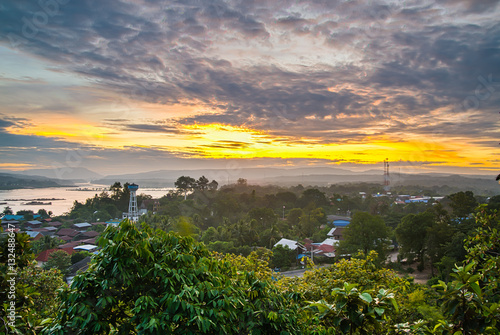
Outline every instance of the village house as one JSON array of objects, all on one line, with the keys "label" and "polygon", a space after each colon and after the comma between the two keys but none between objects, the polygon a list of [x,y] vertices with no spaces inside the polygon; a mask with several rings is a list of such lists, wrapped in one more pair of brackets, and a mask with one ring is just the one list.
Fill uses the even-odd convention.
[{"label": "village house", "polygon": [[41,266],[40,267],[48,261],[50,255],[54,252],[58,250],[62,250],[71,255],[76,252],[73,248],[56,248],[52,249],[49,249],[41,252],[35,259],[37,262],[37,266]]},{"label": "village house", "polygon": [[81,234],[80,232],[70,228],[62,228],[58,231],[57,231],[56,235],[62,238],[64,236],[70,237],[71,239],[75,239],[77,236]]},{"label": "village house", "polygon": [[85,222],[83,223],[79,223],[73,224],[73,228],[76,229],[78,229],[80,231],[85,231],[87,229],[92,227],[93,226],[89,223]]}]

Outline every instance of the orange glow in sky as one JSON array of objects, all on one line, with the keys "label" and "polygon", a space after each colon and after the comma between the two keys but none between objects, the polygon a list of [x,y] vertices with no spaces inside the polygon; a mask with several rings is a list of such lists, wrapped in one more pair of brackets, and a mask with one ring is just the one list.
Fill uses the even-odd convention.
[{"label": "orange glow in sky", "polygon": [[45,124],[40,122],[35,126],[13,129],[12,133],[58,138],[66,141],[106,148],[151,147],[172,152],[182,157],[189,157],[211,159],[237,159],[270,158],[291,159],[296,158],[329,160],[335,163],[375,164],[387,158],[391,161],[404,161],[427,162],[431,165],[443,165],[466,166],[473,164],[479,167],[494,169],[496,163],[490,160],[493,154],[490,150],[478,148],[457,139],[417,139],[411,136],[407,139],[384,136],[368,136],[362,141],[353,141],[345,143],[324,143],[315,138],[276,136],[270,133],[241,126],[234,126],[214,123],[206,124],[178,125],[179,132],[175,134],[118,131],[107,128],[70,119],[66,122]]},{"label": "orange glow in sky", "polygon": [[[59,138],[69,141],[73,141],[110,148],[124,148],[128,146],[143,147],[153,146],[174,152],[181,156],[186,156],[211,159],[246,158],[276,158],[287,159],[298,158],[330,160],[334,162],[347,162],[363,164],[377,163],[387,158],[391,161],[404,160],[423,162],[429,162],[434,165],[452,164],[458,166],[466,166],[472,163],[487,168],[493,168],[495,164],[487,162],[493,153],[485,149],[480,151],[474,146],[459,142],[459,149],[456,140],[417,140],[413,139],[405,141],[394,138],[368,137],[363,142],[341,143],[321,143],[317,139],[280,137],[258,130],[221,124],[197,124],[180,126],[180,134],[166,136],[160,133],[110,132],[107,128],[90,125],[79,125],[71,123],[56,125],[42,125],[32,128],[18,129],[17,133]],[[464,155],[469,156],[464,161]]]}]

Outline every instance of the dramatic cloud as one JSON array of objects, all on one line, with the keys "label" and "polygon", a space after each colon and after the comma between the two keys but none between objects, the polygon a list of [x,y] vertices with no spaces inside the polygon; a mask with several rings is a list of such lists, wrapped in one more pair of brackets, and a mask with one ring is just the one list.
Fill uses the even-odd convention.
[{"label": "dramatic cloud", "polygon": [[[497,108],[500,102],[500,12],[497,0],[469,1],[342,1],[286,0],[269,2],[236,0],[138,1],[57,0],[23,1],[4,2],[0,8],[0,43],[10,50],[35,57],[51,67],[52,75],[4,75],[0,66],[0,98],[6,102],[0,111],[6,115],[24,115],[35,123],[36,113],[67,115],[90,122],[93,128],[88,132],[100,132],[113,138],[115,148],[120,134],[130,134],[135,140],[140,133],[152,136],[173,136],[188,141],[197,134],[190,126],[219,124],[265,132],[268,138],[256,138],[250,143],[231,138],[207,139],[207,143],[186,144],[184,153],[180,144],[158,144],[162,149],[184,155],[205,150],[232,150],[242,152],[277,143],[323,145],[360,144],[383,139],[387,141],[418,141],[419,136],[436,143],[446,142],[450,150],[461,151],[460,146],[452,147],[454,139],[493,151],[499,128]],[[30,135],[4,130],[13,125],[5,118],[0,125],[4,131],[0,135],[8,146],[26,146],[35,134],[45,134],[38,128]],[[60,73],[75,76],[74,83],[65,83],[53,78]],[[56,146],[64,143],[55,135],[39,145]]]}]

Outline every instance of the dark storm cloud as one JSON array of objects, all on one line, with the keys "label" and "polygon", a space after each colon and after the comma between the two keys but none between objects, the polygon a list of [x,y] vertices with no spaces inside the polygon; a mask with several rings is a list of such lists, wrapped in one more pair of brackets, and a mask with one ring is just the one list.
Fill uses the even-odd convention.
[{"label": "dark storm cloud", "polygon": [[[446,8],[457,10],[457,20],[447,17],[446,10],[431,3],[412,1],[389,5],[382,1],[278,1],[272,2],[250,1],[148,1],[141,4],[118,1],[70,1],[50,9],[41,2],[19,1],[4,4],[0,13],[0,38],[6,44],[50,60],[89,79],[104,88],[134,99],[166,104],[194,100],[218,110],[215,114],[200,115],[178,121],[186,124],[212,122],[240,125],[268,130],[277,134],[322,136],[330,129],[332,141],[339,141],[346,136],[342,131],[350,127],[354,137],[363,137],[363,130],[375,123],[393,122],[416,115],[428,115],[431,110],[462,104],[467,97],[474,97],[481,78],[492,78],[491,85],[480,90],[482,98],[490,91],[491,97],[479,100],[481,108],[492,108],[499,99],[492,89],[500,90],[493,81],[500,81],[500,25],[493,19],[471,20],[467,13],[484,13],[495,10],[498,1],[442,1]],[[240,59],[248,60],[248,66],[236,65],[233,58],[216,48],[232,43],[251,44],[256,50],[279,47],[277,40],[292,42],[303,36],[318,39],[335,54],[345,52],[360,57],[331,64],[318,57],[317,64],[291,67],[280,66],[279,62],[267,64],[251,55],[241,54]],[[132,131],[159,132],[176,132],[175,128],[152,124],[128,124],[121,129]],[[479,133],[488,118],[476,118],[467,124],[467,133]],[[455,134],[457,125],[441,123],[441,132]],[[425,127],[416,130],[426,134]]]}]

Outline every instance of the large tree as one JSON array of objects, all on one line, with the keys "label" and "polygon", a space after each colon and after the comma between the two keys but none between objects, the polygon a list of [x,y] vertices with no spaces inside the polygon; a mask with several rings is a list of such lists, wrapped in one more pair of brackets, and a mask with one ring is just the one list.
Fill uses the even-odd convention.
[{"label": "large tree", "polygon": [[205,176],[201,176],[196,182],[197,189],[204,190],[208,189],[209,181]]},{"label": "large tree", "polygon": [[450,195],[448,197],[452,201],[450,205],[453,210],[453,214],[458,218],[462,219],[468,216],[473,213],[475,208],[477,207],[478,203],[472,191],[464,191],[466,192],[461,191]]},{"label": "large tree", "polygon": [[316,233],[320,230],[321,225],[327,224],[327,219],[323,209],[320,207],[311,210],[307,210],[300,218],[299,224],[300,230],[298,233],[299,236],[310,238]]},{"label": "large tree", "polygon": [[192,238],[164,232],[159,230],[154,231],[144,225],[142,230],[124,220],[118,227],[109,227],[100,239],[101,252],[94,256],[87,271],[75,277],[71,287],[61,293],[62,303],[59,314],[45,330],[43,334],[107,334],[114,332],[121,334],[260,334],[301,333],[297,321],[298,305],[278,292],[270,282],[258,279],[253,273],[238,270],[229,262],[215,258],[204,245],[194,242]]},{"label": "large tree", "polygon": [[381,258],[385,257],[388,234],[388,229],[383,220],[380,216],[372,215],[366,212],[358,212],[354,214],[351,222],[348,227],[344,232],[344,240],[341,241],[337,252],[343,254],[348,253],[352,254],[358,251],[362,251],[365,255],[372,250],[376,250]]},{"label": "large tree", "polygon": [[299,199],[299,204],[300,202],[301,207],[305,207],[310,206],[313,208],[321,206],[325,206],[329,204],[329,202],[324,192],[322,192],[318,189],[312,188],[313,189],[308,189],[304,191]]},{"label": "large tree", "polygon": [[193,189],[196,185],[196,181],[194,178],[187,176],[180,176],[175,183],[175,187],[184,192],[184,200],[186,200],[188,191]]},{"label": "large tree", "polygon": [[435,220],[435,216],[430,211],[417,214],[409,214],[404,217],[403,218],[395,231],[397,239],[401,247],[401,255],[410,259],[417,258],[423,268],[424,262],[428,236],[428,232],[433,231],[431,228],[434,224]]}]

